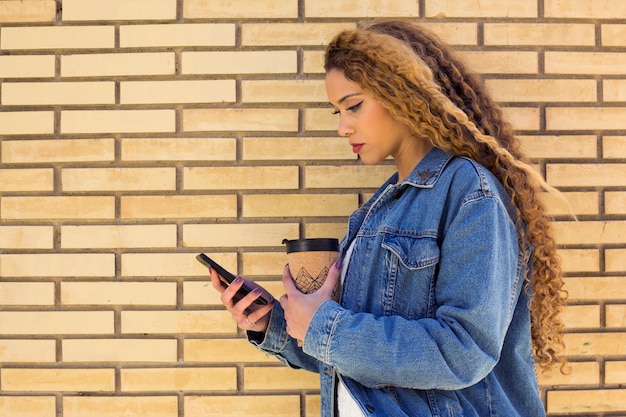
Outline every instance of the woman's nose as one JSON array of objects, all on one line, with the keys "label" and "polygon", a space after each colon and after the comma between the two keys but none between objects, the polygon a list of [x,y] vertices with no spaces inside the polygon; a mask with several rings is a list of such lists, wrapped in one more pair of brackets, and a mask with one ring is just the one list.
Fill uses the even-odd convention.
[{"label": "woman's nose", "polygon": [[347,124],[343,118],[340,118],[340,120],[338,128],[338,134],[343,137],[349,137],[353,132],[353,128]]}]

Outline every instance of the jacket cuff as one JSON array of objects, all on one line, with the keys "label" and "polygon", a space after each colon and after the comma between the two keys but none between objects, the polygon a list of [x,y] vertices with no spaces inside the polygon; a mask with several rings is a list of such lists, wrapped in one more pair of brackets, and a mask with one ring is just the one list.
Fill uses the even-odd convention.
[{"label": "jacket cuff", "polygon": [[264,351],[271,353],[280,353],[291,338],[287,333],[285,323],[284,312],[279,303],[275,303],[274,308],[271,310],[269,322],[265,333],[261,332],[247,331],[246,334],[249,342]]},{"label": "jacket cuff", "polygon": [[327,364],[332,364],[330,356],[332,347],[331,344],[333,338],[333,334],[337,323],[341,315],[347,311],[339,304],[332,300],[328,300],[321,304],[315,313],[310,323],[304,340],[303,351],[307,354]]}]

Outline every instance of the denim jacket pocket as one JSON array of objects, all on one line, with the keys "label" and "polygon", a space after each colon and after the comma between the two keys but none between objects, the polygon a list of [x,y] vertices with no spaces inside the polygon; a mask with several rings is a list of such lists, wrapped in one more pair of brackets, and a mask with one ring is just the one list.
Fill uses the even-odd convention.
[{"label": "denim jacket pocket", "polygon": [[383,302],[387,314],[397,314],[407,318],[420,318],[429,316],[433,310],[434,296],[434,281],[435,273],[439,260],[440,252],[435,235],[425,233],[418,236],[409,236],[398,234],[386,233],[382,242],[382,246],[385,250],[385,287],[383,291]]}]

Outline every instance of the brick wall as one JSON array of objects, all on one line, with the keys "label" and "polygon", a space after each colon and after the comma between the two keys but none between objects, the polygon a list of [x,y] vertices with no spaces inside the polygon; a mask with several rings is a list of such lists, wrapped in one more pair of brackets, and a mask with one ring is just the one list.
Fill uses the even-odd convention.
[{"label": "brick wall", "polygon": [[580,221],[572,221],[564,204],[551,201],[571,301],[565,313],[567,352],[573,367],[571,375],[539,375],[550,416],[626,416],[626,2],[615,0],[307,0],[0,0],[0,415],[14,417],[157,417],[244,416],[312,417],[320,414],[317,376],[290,370],[248,346],[209,286],[205,269],[193,259],[200,250],[213,253],[227,268],[262,282],[276,295],[281,295],[279,276],[286,261],[280,241],[287,238],[343,235],[346,217],[391,173],[392,165],[360,166],[344,141],[336,138],[336,122],[326,103],[321,64],[324,43],[339,30],[366,19],[382,16],[410,17],[423,22],[460,50],[472,68],[484,75],[489,89],[503,106],[538,169],[563,192]]}]

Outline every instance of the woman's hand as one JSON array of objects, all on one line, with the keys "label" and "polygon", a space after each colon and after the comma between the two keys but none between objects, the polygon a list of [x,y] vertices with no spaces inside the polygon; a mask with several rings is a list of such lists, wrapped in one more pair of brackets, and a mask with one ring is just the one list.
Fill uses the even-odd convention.
[{"label": "woman's hand", "polygon": [[[265,332],[269,323],[270,313],[275,303],[275,299],[263,288],[252,281],[237,277],[229,286],[225,288],[216,271],[212,268],[210,272],[213,287],[222,294],[221,301],[231,314],[233,319],[242,330],[261,332]],[[252,291],[236,303],[233,298],[245,281]],[[260,306],[253,302],[262,295],[268,301],[268,305]]]},{"label": "woman's hand", "polygon": [[288,265],[286,265],[283,273],[283,282],[286,292],[280,299],[280,303],[284,310],[284,315],[287,326],[286,328],[289,335],[298,340],[304,340],[308,328],[313,316],[321,304],[327,300],[331,299],[339,279],[341,267],[337,261],[330,269],[327,277],[321,288],[310,294],[301,293],[296,287],[289,270]]}]

